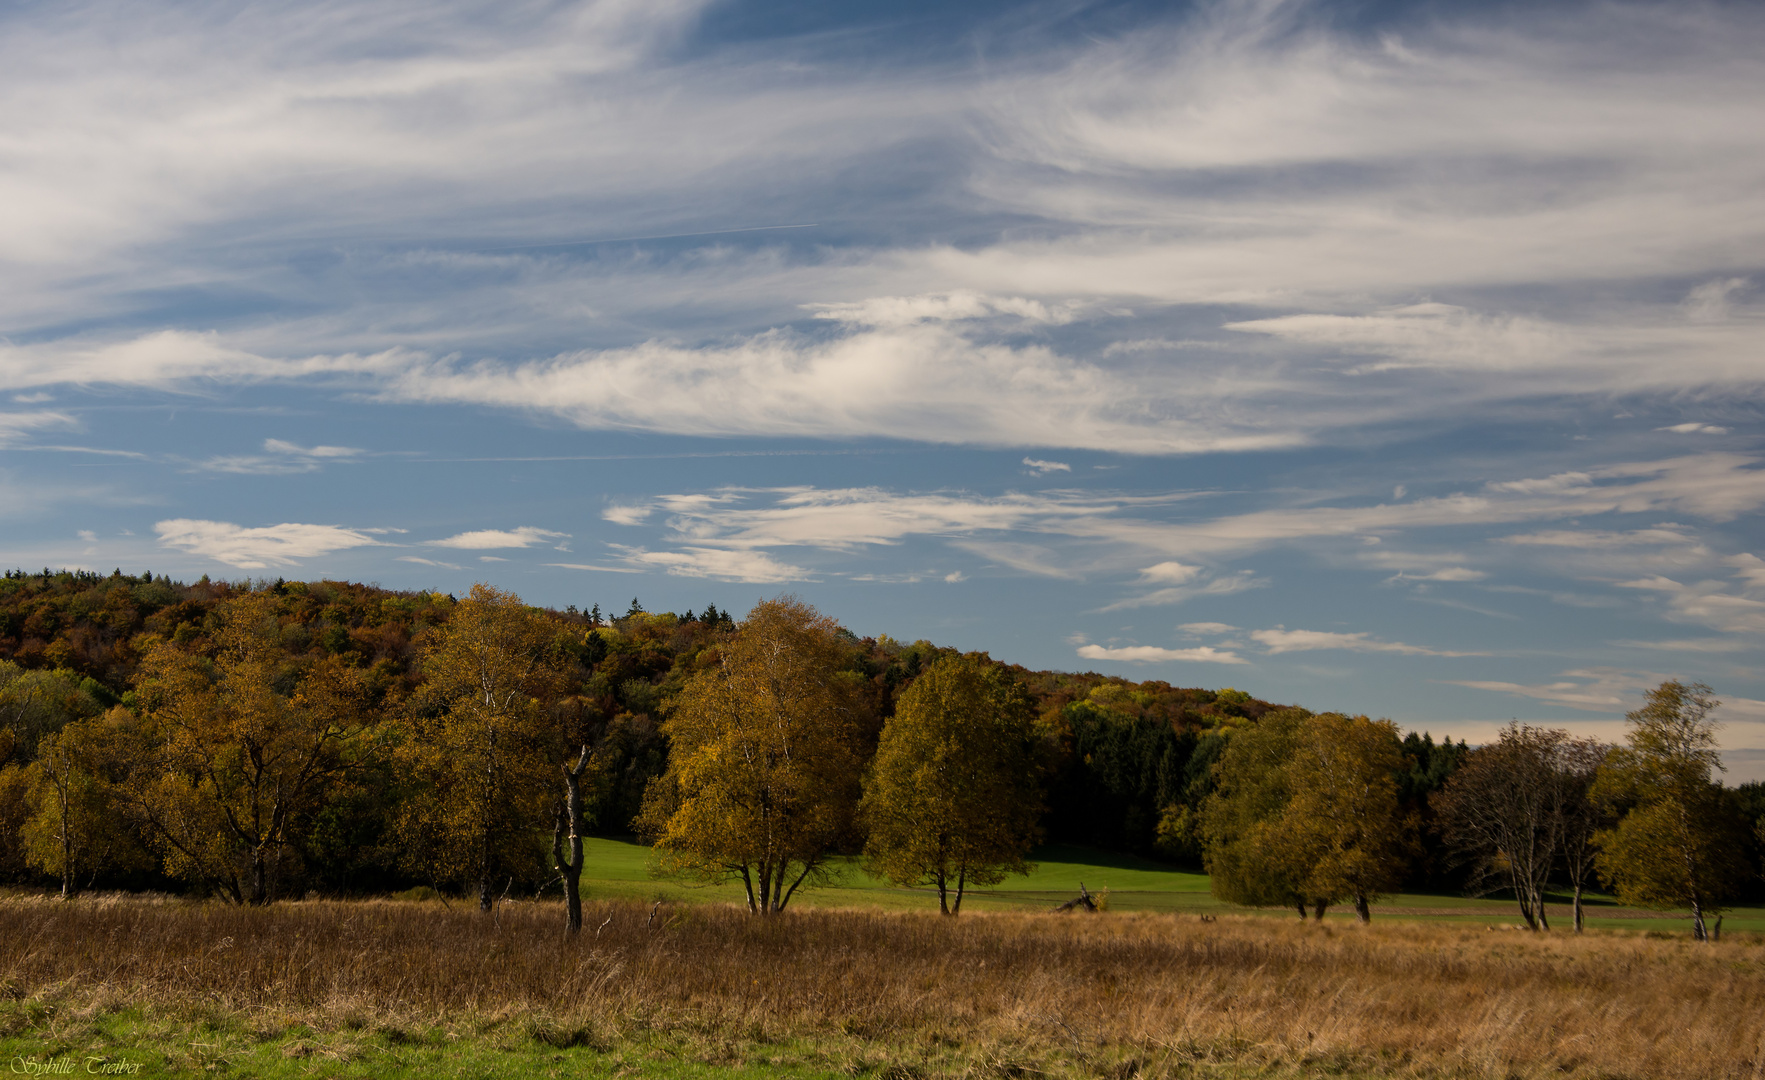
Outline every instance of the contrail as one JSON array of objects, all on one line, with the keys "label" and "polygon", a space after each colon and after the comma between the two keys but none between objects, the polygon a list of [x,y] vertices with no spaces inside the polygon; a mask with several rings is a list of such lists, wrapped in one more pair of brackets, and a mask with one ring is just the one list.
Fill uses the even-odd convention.
[{"label": "contrail", "polygon": [[818,227],[819,223],[807,223],[740,228],[676,234],[665,234],[571,241],[506,247],[500,250],[528,250],[542,248],[589,245],[722,235],[754,232]]}]

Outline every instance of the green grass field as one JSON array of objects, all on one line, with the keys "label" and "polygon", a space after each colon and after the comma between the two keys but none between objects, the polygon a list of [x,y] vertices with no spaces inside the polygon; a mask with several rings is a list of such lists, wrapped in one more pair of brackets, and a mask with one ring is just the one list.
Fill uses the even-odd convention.
[{"label": "green grass field", "polygon": [[[1033,873],[1009,877],[996,886],[970,891],[964,901],[964,910],[1034,910],[1051,908],[1078,895],[1080,883],[1095,896],[1106,890],[1110,910],[1170,912],[1184,914],[1255,913],[1214,899],[1206,876],[1134,856],[1068,845],[1049,845],[1035,853]],[[711,885],[655,876],[650,849],[633,841],[595,838],[585,842],[585,896],[687,902],[742,902],[740,882]],[[830,885],[800,891],[793,904],[825,908],[870,907],[894,910],[936,910],[936,890],[900,888],[865,874],[854,859],[840,861]],[[1516,906],[1508,899],[1400,893],[1373,905],[1374,917],[1510,925],[1521,921]],[[1588,928],[1689,932],[1689,914],[1678,912],[1644,912],[1622,907],[1610,896],[1593,895],[1584,899]],[[1765,932],[1765,908],[1737,908],[1724,913],[1724,930]],[[1570,927],[1570,897],[1556,894],[1548,912],[1555,928]],[[1352,911],[1345,907],[1330,912],[1331,919],[1352,920]],[[1295,913],[1263,909],[1270,917],[1297,917]]]}]

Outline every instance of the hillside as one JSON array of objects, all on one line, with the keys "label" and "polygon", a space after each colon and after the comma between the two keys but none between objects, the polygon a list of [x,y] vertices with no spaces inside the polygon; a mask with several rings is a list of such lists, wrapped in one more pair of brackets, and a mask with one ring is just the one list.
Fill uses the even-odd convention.
[{"label": "hillside", "polygon": [[[274,595],[281,679],[288,687],[323,661],[345,665],[363,676],[362,722],[371,729],[413,707],[423,683],[422,657],[428,634],[446,624],[457,601],[447,594],[396,591],[346,582],[178,583],[157,575],[8,572],[0,587],[0,766],[29,763],[40,739],[73,721],[97,717],[115,706],[134,709],[143,656],[166,642],[195,657],[213,655],[217,606],[247,593]],[[1192,688],[1085,673],[1035,671],[1012,667],[1036,700],[1048,749],[1048,839],[1192,862],[1194,854],[1174,832],[1159,841],[1159,819],[1193,809],[1211,788],[1210,767],[1233,728],[1254,723],[1274,706],[1239,690]],[[718,646],[734,629],[734,616],[711,606],[700,612],[645,612],[634,599],[624,614],[606,618],[598,609],[544,610],[556,651],[565,658],[571,691],[559,714],[593,741],[600,766],[590,797],[592,819],[602,836],[627,833],[648,782],[665,768],[668,746],[657,725],[691,675],[716,659]],[[306,888],[350,892],[410,885],[387,831],[394,802],[420,794],[403,790],[383,759],[367,754],[343,796],[322,818],[306,823],[297,878]],[[847,667],[864,686],[862,737],[872,744],[899,697],[929,662],[953,647],[847,633]],[[1399,781],[1420,810],[1424,794],[1441,783],[1463,749],[1411,735],[1406,743],[1412,770]],[[0,852],[0,873],[16,880],[29,877],[16,841]],[[0,833],[0,846],[18,834],[17,805]],[[1422,859],[1418,881],[1438,873],[1438,862]],[[0,781],[0,817],[8,814],[6,785]],[[138,869],[122,879],[141,882],[153,876]]]}]

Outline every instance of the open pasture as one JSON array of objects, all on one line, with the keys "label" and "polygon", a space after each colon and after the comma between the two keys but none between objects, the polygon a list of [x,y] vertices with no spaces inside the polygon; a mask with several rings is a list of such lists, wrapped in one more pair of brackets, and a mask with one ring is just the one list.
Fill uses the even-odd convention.
[{"label": "open pasture", "polygon": [[101,1059],[142,1064],[139,1076],[214,1070],[254,1076],[607,1076],[1164,1077],[1195,1076],[1754,1077],[1765,1067],[1765,944],[1749,933],[1698,946],[1681,934],[1527,935],[1456,923],[1387,919],[1366,927],[1247,916],[1114,911],[1096,916],[984,911],[952,920],[921,912],[812,908],[758,920],[729,905],[602,900],[589,904],[585,933],[565,941],[555,903],[508,902],[493,917],[457,904],[311,900],[256,909],[132,897],[91,897],[72,904],[16,896],[0,902],[0,1048],[11,1059]]},{"label": "open pasture", "polygon": [[[1211,897],[1208,877],[1135,856],[1069,845],[1050,845],[1036,852],[1032,874],[1010,877],[997,886],[969,891],[963,911],[1044,911],[1076,896],[1081,883],[1095,895],[1107,889],[1110,910],[1117,912],[1164,912],[1195,915],[1256,914],[1297,920],[1296,913],[1238,908]],[[738,903],[742,897],[740,884],[704,885],[654,877],[649,847],[623,840],[596,838],[585,843],[584,895],[594,898]],[[802,890],[792,904],[804,907],[936,911],[935,890],[898,888],[864,874],[856,860],[840,860],[831,886]],[[1520,918],[1511,899],[1398,893],[1372,905],[1375,920],[1393,919],[1460,922],[1476,926],[1516,924]],[[1592,895],[1585,900],[1589,928],[1689,932],[1689,914],[1626,909],[1605,895]],[[1725,915],[1724,932],[1765,932],[1765,908],[1736,908]],[[1570,928],[1570,897],[1555,893],[1547,910],[1554,926]],[[1354,920],[1347,906],[1332,910],[1330,921]]]}]

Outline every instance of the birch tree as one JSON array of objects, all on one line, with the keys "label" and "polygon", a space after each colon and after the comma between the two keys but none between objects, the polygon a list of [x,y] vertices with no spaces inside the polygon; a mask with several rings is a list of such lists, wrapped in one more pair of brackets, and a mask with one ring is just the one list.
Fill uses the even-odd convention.
[{"label": "birch tree", "polygon": [[981,655],[942,658],[925,671],[899,699],[894,715],[886,722],[867,780],[862,809],[868,832],[866,852],[871,870],[901,885],[934,884],[943,915],[958,915],[968,886],[999,883],[1007,873],[1028,873],[1025,857],[1037,839],[1042,800],[1038,784],[1033,702],[1023,685]]},{"label": "birch tree", "polygon": [[1624,901],[1650,907],[1690,909],[1695,940],[1710,940],[1709,917],[1716,914],[1743,874],[1744,832],[1727,811],[1720,786],[1711,779],[1712,770],[1722,770],[1715,735],[1718,725],[1709,715],[1720,705],[1707,685],[1666,681],[1650,691],[1643,707],[1628,714],[1627,745],[1616,749],[1606,761],[1595,784],[1595,797],[1625,811],[1615,827],[1597,834],[1599,872]]},{"label": "birch tree", "polygon": [[847,654],[833,622],[795,599],[781,598],[757,604],[721,651],[717,665],[691,678],[662,727],[673,743],[668,771],[650,784],[640,822],[666,867],[712,880],[740,879],[750,912],[766,916],[783,911],[800,887],[823,876],[833,847],[850,834],[858,796],[860,763],[856,753],[856,676],[842,671]]},{"label": "birch tree", "polygon": [[1447,840],[1473,861],[1472,885],[1486,891],[1503,887],[1512,891],[1528,929],[1550,929],[1543,899],[1564,836],[1567,790],[1557,761],[1568,740],[1568,732],[1512,723],[1500,730],[1496,741],[1473,750],[1432,801]]},{"label": "birch tree", "polygon": [[546,707],[558,688],[558,669],[550,650],[551,636],[542,615],[526,607],[517,595],[480,583],[452,610],[447,624],[428,643],[424,660],[426,683],[411,705],[410,737],[402,748],[403,761],[430,789],[431,797],[407,802],[400,823],[408,864],[428,871],[436,880],[469,882],[475,888],[481,910],[492,910],[498,878],[526,877],[539,866],[537,835],[553,802],[555,775],[548,760]]}]

